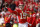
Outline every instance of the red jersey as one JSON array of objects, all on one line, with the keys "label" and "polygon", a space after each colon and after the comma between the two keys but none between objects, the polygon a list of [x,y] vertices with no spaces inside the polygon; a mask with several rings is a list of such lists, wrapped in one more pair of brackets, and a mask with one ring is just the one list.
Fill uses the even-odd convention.
[{"label": "red jersey", "polygon": [[32,16],[33,21],[32,19],[32,25],[35,26],[36,22],[35,24],[36,18],[36,13],[33,13]]},{"label": "red jersey", "polygon": [[18,15],[19,23],[26,23],[27,19],[26,18],[26,13],[24,13],[26,12],[22,13],[22,10],[16,10],[18,11]]},{"label": "red jersey", "polygon": [[5,18],[4,21],[5,19],[5,24],[8,23],[10,23],[11,16],[9,17],[5,17]]},{"label": "red jersey", "polygon": [[16,13],[19,21],[19,23],[26,23],[27,21],[26,16],[27,16],[26,12],[23,11],[23,13],[21,9],[19,9],[15,12],[18,12]]}]

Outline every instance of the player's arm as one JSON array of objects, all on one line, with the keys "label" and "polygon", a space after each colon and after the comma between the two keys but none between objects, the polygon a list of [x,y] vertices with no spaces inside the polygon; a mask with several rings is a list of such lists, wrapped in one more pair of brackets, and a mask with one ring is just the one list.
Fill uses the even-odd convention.
[{"label": "player's arm", "polygon": [[9,15],[8,20],[11,19],[11,15]]},{"label": "player's arm", "polygon": [[10,17],[12,16],[9,16],[7,20],[6,20],[6,16],[5,19],[6,22],[7,21],[12,18]]}]

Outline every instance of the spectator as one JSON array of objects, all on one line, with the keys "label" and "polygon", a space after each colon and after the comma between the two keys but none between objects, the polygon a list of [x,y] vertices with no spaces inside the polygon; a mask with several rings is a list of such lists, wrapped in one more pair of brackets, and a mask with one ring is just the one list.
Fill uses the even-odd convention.
[{"label": "spectator", "polygon": [[16,5],[13,0],[12,3],[8,6],[12,9],[10,10],[15,10]]}]

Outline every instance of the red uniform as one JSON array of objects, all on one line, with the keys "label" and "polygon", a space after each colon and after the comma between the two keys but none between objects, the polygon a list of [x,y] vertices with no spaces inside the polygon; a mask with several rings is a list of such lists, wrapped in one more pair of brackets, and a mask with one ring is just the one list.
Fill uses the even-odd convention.
[{"label": "red uniform", "polygon": [[26,13],[22,13],[22,10],[16,10],[18,11],[18,15],[19,23],[26,23],[27,21],[26,17]]},{"label": "red uniform", "polygon": [[36,13],[33,13],[32,16],[33,16],[32,19],[33,19],[32,22],[32,27],[36,26],[36,21],[35,23],[36,19]]},{"label": "red uniform", "polygon": [[33,15],[33,20],[32,24],[33,24],[36,18],[36,13],[33,13],[32,17]]},{"label": "red uniform", "polygon": [[24,12],[23,14],[21,9],[19,9],[15,11],[18,13],[16,13],[18,17],[19,23],[26,23],[27,22],[26,13],[27,12],[22,11]]},{"label": "red uniform", "polygon": [[10,23],[11,15],[8,19],[8,17],[5,17],[5,24],[8,23]]}]

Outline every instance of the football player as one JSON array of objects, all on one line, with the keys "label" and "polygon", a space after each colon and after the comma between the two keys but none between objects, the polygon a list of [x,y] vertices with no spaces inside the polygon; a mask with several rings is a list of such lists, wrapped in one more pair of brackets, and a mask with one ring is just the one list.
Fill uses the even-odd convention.
[{"label": "football player", "polygon": [[27,17],[27,13],[25,11],[24,13],[23,7],[23,3],[21,3],[19,4],[19,8],[20,9],[16,10],[17,14],[17,18],[19,23],[18,22],[18,27],[28,27]]},{"label": "football player", "polygon": [[38,19],[37,17],[36,23],[36,27],[40,27],[40,16]]},{"label": "football player", "polygon": [[10,22],[11,17],[10,14],[6,13],[5,17],[4,21],[5,19],[5,23],[6,27],[11,27]]},{"label": "football player", "polygon": [[33,11],[32,18],[33,19],[32,22],[32,27],[36,27],[36,22],[35,24],[36,19],[36,15],[35,11]]}]

